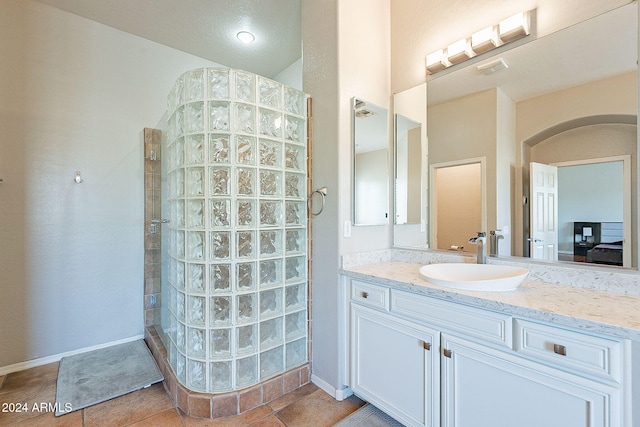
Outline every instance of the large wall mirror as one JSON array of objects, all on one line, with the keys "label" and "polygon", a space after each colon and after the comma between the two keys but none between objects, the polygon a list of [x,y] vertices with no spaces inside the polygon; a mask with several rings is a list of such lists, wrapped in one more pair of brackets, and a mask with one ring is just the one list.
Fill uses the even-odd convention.
[{"label": "large wall mirror", "polygon": [[359,98],[353,98],[352,112],[353,136],[352,140],[353,166],[353,225],[378,225],[389,224],[389,193],[388,186],[389,177],[388,166],[389,162],[388,135],[388,110],[384,108]]},{"label": "large wall mirror", "polygon": [[[427,107],[428,163],[434,165],[462,162],[475,158],[484,158],[486,170],[484,177],[487,234],[492,230],[503,237],[498,240],[498,255],[522,256],[542,259],[638,268],[638,159],[637,147],[638,77],[637,73],[638,9],[636,1],[591,19],[489,57],[479,57],[441,75],[433,75],[427,83]],[[424,245],[443,250],[430,244],[438,241],[434,225],[443,223],[435,211],[427,209],[427,232]],[[509,67],[493,74],[482,74],[477,66],[501,60]],[[395,246],[403,246],[402,241],[394,236]]]}]

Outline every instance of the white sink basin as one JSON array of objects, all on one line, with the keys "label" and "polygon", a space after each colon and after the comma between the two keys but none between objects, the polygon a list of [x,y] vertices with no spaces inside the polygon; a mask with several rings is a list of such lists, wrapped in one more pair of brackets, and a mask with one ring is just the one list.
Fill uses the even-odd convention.
[{"label": "white sink basin", "polygon": [[466,290],[483,291],[506,291],[516,289],[522,282],[528,274],[528,270],[523,268],[501,265],[481,264],[459,263],[442,263],[425,265],[420,268],[420,273],[422,277],[432,284],[450,288]]}]

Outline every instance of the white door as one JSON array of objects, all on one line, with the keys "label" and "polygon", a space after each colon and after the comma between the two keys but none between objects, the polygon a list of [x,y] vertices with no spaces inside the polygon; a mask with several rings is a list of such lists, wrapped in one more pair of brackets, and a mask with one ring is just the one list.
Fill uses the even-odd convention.
[{"label": "white door", "polygon": [[435,331],[387,315],[352,303],[351,317],[351,365],[350,386],[356,395],[373,404],[397,420],[408,426],[438,426],[439,408],[438,404],[439,390],[439,334]]},{"label": "white door", "polygon": [[442,427],[542,427],[604,427],[621,425],[620,409],[621,405],[620,392],[616,388],[570,374],[497,350],[459,338],[442,335]]},{"label": "white door", "polygon": [[554,261],[558,259],[558,190],[557,167],[538,163],[530,162],[530,250],[531,258]]}]

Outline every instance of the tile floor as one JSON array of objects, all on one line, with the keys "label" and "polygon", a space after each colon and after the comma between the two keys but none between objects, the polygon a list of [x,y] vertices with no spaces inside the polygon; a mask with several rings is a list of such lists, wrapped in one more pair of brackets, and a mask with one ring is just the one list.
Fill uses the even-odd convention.
[{"label": "tile floor", "polygon": [[[47,411],[47,404],[55,402],[58,362],[0,377],[0,426],[57,427],[86,427],[95,426],[118,427],[124,426],[145,427],[179,426],[186,427],[247,427],[329,427],[362,406],[364,402],[354,396],[339,402],[313,384],[308,384],[265,405],[235,417],[213,420],[206,420],[190,418],[173,406],[161,383],[94,406],[58,417]],[[28,406],[24,412],[13,411],[16,403]],[[44,403],[44,408],[40,411],[40,403]]]}]

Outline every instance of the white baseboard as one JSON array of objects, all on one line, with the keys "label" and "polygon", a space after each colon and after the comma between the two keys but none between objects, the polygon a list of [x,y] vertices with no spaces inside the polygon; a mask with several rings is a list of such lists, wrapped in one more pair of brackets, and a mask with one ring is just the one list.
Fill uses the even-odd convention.
[{"label": "white baseboard", "polygon": [[317,375],[312,374],[311,379],[312,383],[313,383],[321,389],[327,393],[335,398],[336,400],[341,401],[352,395],[353,393],[350,388],[346,387],[342,389],[337,389],[325,381],[316,376]]},{"label": "white baseboard", "polygon": [[341,401],[347,398],[352,395],[353,395],[353,391],[348,387],[346,387],[342,389],[336,390],[336,394],[335,396],[336,400]]},{"label": "white baseboard", "polygon": [[82,348],[63,353],[30,360],[2,367],[0,367],[0,375],[6,375],[12,373],[60,361],[64,357],[70,356],[116,345],[134,341],[144,338],[144,335],[138,335],[124,339],[101,344],[94,346]]}]

